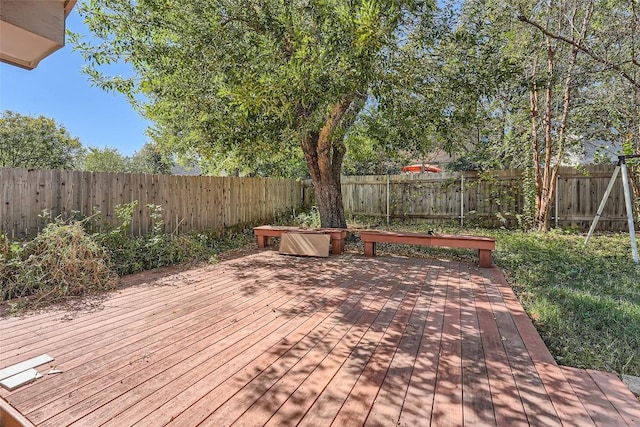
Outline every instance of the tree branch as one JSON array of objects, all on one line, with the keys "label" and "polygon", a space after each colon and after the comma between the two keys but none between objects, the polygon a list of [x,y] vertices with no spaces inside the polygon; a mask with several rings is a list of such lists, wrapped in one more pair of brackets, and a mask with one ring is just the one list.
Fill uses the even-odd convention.
[{"label": "tree branch", "polygon": [[224,27],[228,25],[233,22],[238,22],[246,24],[250,28],[254,30],[255,32],[259,33],[263,32],[263,28],[257,23],[245,18],[237,16],[230,16],[220,22],[221,27]]},{"label": "tree branch", "polygon": [[[588,48],[577,42],[560,35],[551,32],[538,23],[530,19],[523,15],[518,15],[517,17],[520,21],[528,24],[536,28],[549,37],[566,43],[583,52],[597,62],[613,69],[625,79],[634,86],[640,89],[640,81],[635,79],[617,64],[615,64],[609,60],[600,56]],[[632,61],[636,66],[640,66],[640,64],[632,57]]]}]

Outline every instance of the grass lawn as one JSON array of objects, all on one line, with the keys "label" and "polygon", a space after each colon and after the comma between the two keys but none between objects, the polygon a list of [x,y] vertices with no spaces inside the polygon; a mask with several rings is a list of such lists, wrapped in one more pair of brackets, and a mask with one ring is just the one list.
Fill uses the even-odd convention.
[{"label": "grass lawn", "polygon": [[[493,260],[503,271],[551,352],[559,363],[565,365],[640,376],[640,267],[632,262],[628,233],[612,233],[595,235],[585,248],[583,244],[585,236],[581,234],[571,234],[555,230],[545,234],[541,233],[500,230],[447,228],[435,225],[418,225],[397,224],[380,228],[411,231],[424,231],[432,229],[438,232],[493,236],[498,240]],[[391,246],[379,245],[380,250],[419,256],[440,255],[476,261],[475,251],[397,245]]]}]

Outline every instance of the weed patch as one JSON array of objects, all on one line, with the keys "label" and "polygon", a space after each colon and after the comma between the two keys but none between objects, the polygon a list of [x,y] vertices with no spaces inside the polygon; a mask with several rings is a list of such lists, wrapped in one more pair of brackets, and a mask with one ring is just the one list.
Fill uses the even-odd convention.
[{"label": "weed patch", "polygon": [[116,207],[116,214],[120,223],[117,227],[110,227],[98,213],[82,220],[57,218],[44,229],[36,238],[28,242],[13,242],[0,233],[0,295],[3,301],[11,300],[9,311],[17,311],[27,308],[38,308],[73,297],[92,295],[115,288],[118,276],[171,265],[204,262],[216,262],[219,254],[251,244],[254,240],[251,228],[222,234],[218,231],[204,231],[183,235],[163,233],[162,208],[158,206],[149,206],[152,226],[151,232],[145,236],[132,236],[130,232],[132,217],[137,202]]},{"label": "weed patch", "polygon": [[92,239],[78,222],[66,223],[57,221],[47,225],[37,237],[20,248],[13,244],[9,257],[3,250],[2,274],[0,278],[2,286],[2,296],[4,300],[20,298],[23,305],[35,307],[63,300],[68,297],[92,294],[114,288],[116,283],[116,277],[111,269],[109,257],[105,250]]}]

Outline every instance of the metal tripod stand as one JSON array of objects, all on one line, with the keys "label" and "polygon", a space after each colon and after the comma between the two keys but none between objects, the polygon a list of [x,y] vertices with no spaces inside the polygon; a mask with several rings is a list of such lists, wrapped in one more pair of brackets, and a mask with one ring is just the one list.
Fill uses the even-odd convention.
[{"label": "metal tripod stand", "polygon": [[586,245],[589,241],[595,229],[599,219],[603,211],[617,177],[621,170],[622,172],[622,177],[627,217],[631,242],[632,254],[634,263],[638,263],[639,259],[635,233],[633,212],[630,187],[626,162],[626,158],[640,158],[640,155],[629,155],[627,156],[618,156],[618,162],[609,183],[597,212],[592,223],[584,244]]}]

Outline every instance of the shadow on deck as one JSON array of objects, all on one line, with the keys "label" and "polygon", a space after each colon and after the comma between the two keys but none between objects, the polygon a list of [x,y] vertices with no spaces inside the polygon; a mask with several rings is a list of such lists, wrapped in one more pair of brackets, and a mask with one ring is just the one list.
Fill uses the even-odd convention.
[{"label": "shadow on deck", "polygon": [[0,320],[0,368],[47,352],[62,374],[46,375],[48,365],[39,368],[45,377],[13,391],[0,390],[0,397],[37,426],[80,425],[308,425],[437,425],[581,425],[640,425],[640,404],[614,375],[558,367],[497,268],[484,269],[454,261],[391,257],[369,258],[347,255],[322,259],[287,257],[268,250],[227,262],[185,271],[166,270],[127,277],[122,288],[105,299],[99,309],[71,313],[58,311]]}]

